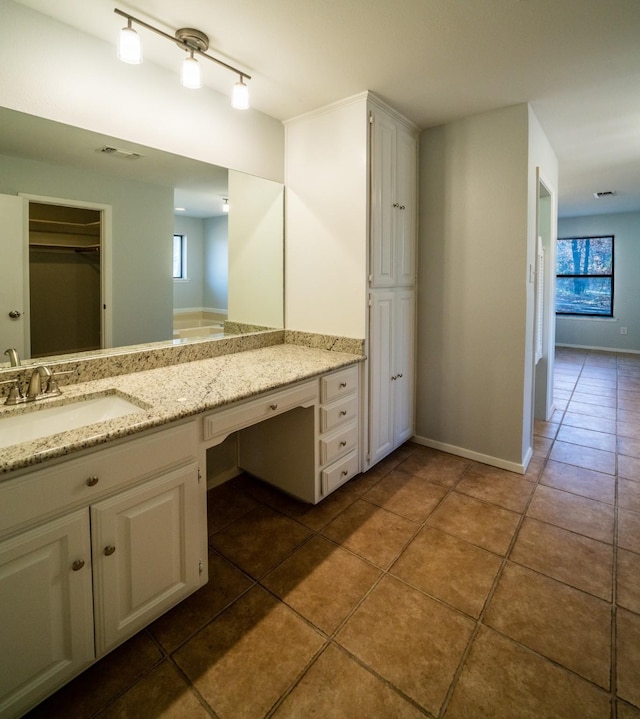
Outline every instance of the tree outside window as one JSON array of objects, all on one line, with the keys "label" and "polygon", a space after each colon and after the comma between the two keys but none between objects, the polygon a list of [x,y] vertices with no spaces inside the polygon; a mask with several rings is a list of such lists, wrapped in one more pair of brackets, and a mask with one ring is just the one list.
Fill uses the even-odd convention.
[{"label": "tree outside window", "polygon": [[614,236],[558,238],[557,246],[556,314],[613,317],[614,263]]}]

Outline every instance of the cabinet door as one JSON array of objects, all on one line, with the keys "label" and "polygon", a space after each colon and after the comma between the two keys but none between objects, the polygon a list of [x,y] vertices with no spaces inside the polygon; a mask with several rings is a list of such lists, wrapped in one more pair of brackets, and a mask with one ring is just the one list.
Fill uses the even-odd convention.
[{"label": "cabinet door", "polygon": [[394,291],[390,290],[371,291],[370,322],[369,368],[369,462],[372,466],[394,449],[394,437],[392,399],[392,381],[394,361],[393,336],[394,312]]},{"label": "cabinet door", "polygon": [[415,345],[416,293],[412,290],[400,290],[395,293],[395,304],[393,338],[394,356],[393,375],[397,378],[393,381],[394,443],[395,448],[413,436],[414,432],[415,379]]},{"label": "cabinet door", "polygon": [[200,521],[197,463],[192,463],[91,507],[92,537],[95,583],[96,645],[98,655],[105,653],[199,587],[200,562],[206,562],[206,557],[200,557]]},{"label": "cabinet door", "polygon": [[0,543],[0,631],[2,638],[0,649],[0,717],[20,716],[24,710],[46,696],[92,661],[94,656],[91,558],[89,512],[84,509]]},{"label": "cabinet door", "polygon": [[397,212],[396,201],[396,123],[382,112],[376,111],[373,116],[371,151],[371,227],[370,270],[372,287],[388,287],[395,285],[396,259],[393,239]]},{"label": "cabinet door", "polygon": [[396,284],[400,286],[414,286],[416,281],[416,237],[417,145],[415,138],[406,130],[398,127],[396,146],[396,207],[394,227],[394,241],[396,260]]}]

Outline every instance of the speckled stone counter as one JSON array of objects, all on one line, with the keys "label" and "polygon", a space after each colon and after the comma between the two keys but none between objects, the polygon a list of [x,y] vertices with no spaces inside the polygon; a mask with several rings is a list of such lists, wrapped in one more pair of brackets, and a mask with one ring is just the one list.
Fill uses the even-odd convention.
[{"label": "speckled stone counter", "polygon": [[2,418],[12,413],[37,412],[52,406],[106,393],[120,394],[141,406],[140,412],[24,443],[0,449],[0,481],[12,477],[11,472],[35,466],[49,459],[62,457],[152,428],[218,408],[296,383],[363,360],[363,355],[288,344],[283,344],[114,376],[64,387],[62,396],[12,407],[0,405],[0,432]]}]

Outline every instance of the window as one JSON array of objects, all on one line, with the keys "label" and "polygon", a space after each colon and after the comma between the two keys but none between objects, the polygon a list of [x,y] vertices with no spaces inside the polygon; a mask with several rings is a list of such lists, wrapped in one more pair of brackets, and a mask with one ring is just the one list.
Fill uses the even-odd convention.
[{"label": "window", "polygon": [[558,238],[557,243],[557,274],[556,297],[556,314],[613,317],[614,236],[589,237]]},{"label": "window", "polygon": [[186,254],[186,248],[187,240],[186,235],[174,234],[173,237],[173,279],[187,279]]}]

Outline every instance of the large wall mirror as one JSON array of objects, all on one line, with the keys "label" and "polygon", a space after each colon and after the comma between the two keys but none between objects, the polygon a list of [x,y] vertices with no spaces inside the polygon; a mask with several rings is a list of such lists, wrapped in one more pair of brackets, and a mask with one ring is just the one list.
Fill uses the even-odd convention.
[{"label": "large wall mirror", "polygon": [[6,348],[17,347],[25,360],[154,342],[182,342],[205,337],[223,336],[223,332],[283,327],[283,186],[278,183],[0,107],[0,210],[4,232],[0,242],[0,361]]}]

